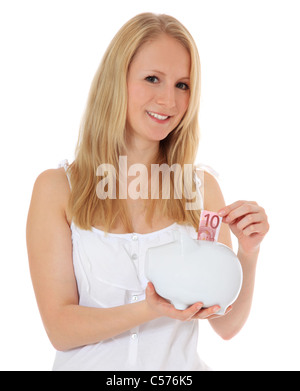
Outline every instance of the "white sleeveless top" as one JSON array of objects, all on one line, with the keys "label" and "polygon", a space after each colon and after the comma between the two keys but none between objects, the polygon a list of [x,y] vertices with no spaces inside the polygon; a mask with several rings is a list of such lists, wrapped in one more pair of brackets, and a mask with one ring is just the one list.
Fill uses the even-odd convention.
[{"label": "white sleeveless top", "polygon": [[[198,235],[192,226],[186,226],[175,223],[168,227],[151,233],[144,234],[134,233],[118,234],[110,233],[106,234],[99,229],[83,230],[78,228],[72,221],[71,226],[73,250],[73,262],[79,296],[79,305],[91,307],[106,308],[137,302],[145,299],[145,289],[148,281],[144,272],[144,265],[146,252],[149,247],[172,242],[177,238],[176,232],[181,231],[189,232],[194,239]],[[53,371],[139,371],[143,370],[184,371],[202,371],[210,369],[200,360],[197,352],[198,336],[198,320],[184,322],[166,317],[150,321],[114,337],[92,345],[88,345],[62,352],[58,350],[53,367]],[[68,163],[65,159],[60,165],[67,168]],[[199,187],[200,183],[197,176],[196,180]]]}]

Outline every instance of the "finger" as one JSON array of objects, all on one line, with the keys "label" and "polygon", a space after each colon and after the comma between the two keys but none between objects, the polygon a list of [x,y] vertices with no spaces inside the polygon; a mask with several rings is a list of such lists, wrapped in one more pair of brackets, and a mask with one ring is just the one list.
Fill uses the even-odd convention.
[{"label": "finger", "polygon": [[226,310],[224,314],[225,315],[218,315],[216,314],[211,316],[205,319],[210,320],[217,319],[221,317],[225,316],[231,311],[233,307],[231,306],[229,306]]},{"label": "finger", "polygon": [[258,224],[254,224],[250,225],[243,230],[243,234],[246,236],[249,236],[253,234],[258,234],[265,235],[268,229],[266,225],[267,224],[260,223],[256,223]]},{"label": "finger", "polygon": [[241,219],[237,224],[237,228],[241,231],[242,231],[247,227],[251,225],[251,224],[258,223],[262,222],[263,219],[261,214],[259,213],[251,213],[242,218]]},{"label": "finger", "polygon": [[152,294],[156,293],[154,286],[152,282],[148,282],[146,289],[147,294],[150,295],[154,295]]},{"label": "finger", "polygon": [[219,210],[218,213],[221,217],[225,217],[226,216],[231,212],[237,208],[243,205],[244,204],[249,204],[256,205],[258,206],[256,202],[255,201],[251,201],[239,200]]},{"label": "finger", "polygon": [[237,201],[219,210],[218,213],[221,217],[224,217],[228,215],[231,211],[240,206],[247,201]]},{"label": "finger", "polygon": [[150,282],[148,282],[146,289],[146,296],[147,300],[153,303],[156,302],[156,303],[161,301],[162,300],[166,300],[159,296],[155,289],[154,284]]},{"label": "finger", "polygon": [[213,306],[201,310],[197,316],[196,318],[199,319],[206,319],[220,310],[220,306]]},{"label": "finger", "polygon": [[249,203],[244,203],[233,210],[227,214],[226,218],[223,221],[226,223],[232,224],[234,221],[245,216],[249,214],[258,213],[260,212],[260,207],[257,205]]},{"label": "finger", "polygon": [[153,284],[149,283],[146,288],[146,298],[151,305],[159,306],[164,309],[164,311],[168,310],[167,311],[172,313],[172,315],[178,315],[184,311],[180,310],[177,310],[171,302],[167,299],[161,296],[157,293]]},{"label": "finger", "polygon": [[[181,313],[182,320],[190,320],[194,318],[197,313],[202,309],[203,305],[203,303],[199,302],[200,303],[196,303],[186,309],[187,310],[180,311]],[[175,310],[178,311],[180,310]]]},{"label": "finger", "polygon": [[183,321],[188,321],[194,318],[196,314],[200,311],[203,306],[203,303],[196,303],[184,310],[179,310],[175,308],[173,304],[168,304],[168,312],[167,316],[172,317],[170,318],[177,319]]}]

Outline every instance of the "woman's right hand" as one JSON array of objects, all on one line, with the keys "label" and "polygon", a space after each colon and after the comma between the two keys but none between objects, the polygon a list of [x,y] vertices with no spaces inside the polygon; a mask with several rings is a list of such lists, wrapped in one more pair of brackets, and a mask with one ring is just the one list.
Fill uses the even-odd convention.
[{"label": "woman's right hand", "polygon": [[[153,283],[149,282],[146,289],[146,303],[148,304],[152,311],[156,312],[160,316],[165,316],[183,321],[187,321],[199,319],[210,319],[214,314],[220,310],[220,306],[214,306],[207,308],[203,309],[203,303],[197,302],[192,305],[185,310],[178,310],[168,301],[162,297],[158,295],[154,287]],[[228,313],[231,309],[230,307],[226,313]]]}]

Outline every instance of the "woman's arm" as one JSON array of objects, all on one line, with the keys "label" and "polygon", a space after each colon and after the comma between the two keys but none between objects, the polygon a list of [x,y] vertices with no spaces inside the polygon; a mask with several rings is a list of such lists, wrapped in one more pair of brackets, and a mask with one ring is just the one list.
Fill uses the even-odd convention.
[{"label": "woman's arm", "polygon": [[208,318],[213,329],[224,339],[230,339],[236,335],[241,329],[245,323],[249,315],[252,303],[254,288],[257,261],[261,242],[269,228],[266,215],[263,208],[259,207],[255,202],[239,201],[226,207],[222,193],[216,180],[209,174],[205,173],[205,193],[204,208],[208,210],[218,212],[223,218],[222,226],[220,230],[219,241],[231,248],[230,228],[239,241],[238,255],[243,271],[243,285],[239,297],[233,305],[230,312],[224,316],[213,316]]},{"label": "woman's arm", "polygon": [[78,305],[78,294],[72,259],[72,249],[71,232],[65,213],[69,193],[67,180],[63,170],[47,170],[38,177],[34,186],[27,224],[27,243],[30,268],[33,284],[39,308],[44,325],[50,340],[57,350],[65,350],[83,345],[95,343],[107,338],[114,336],[132,328],[137,325],[155,318],[157,314],[151,311],[141,302],[108,309],[89,308]]},{"label": "woman's arm", "polygon": [[199,311],[199,302],[184,311],[177,310],[169,304],[158,299],[150,284],[146,292],[146,300],[139,302],[111,308],[91,308],[78,305],[79,301],[76,281],[73,268],[71,232],[66,214],[68,199],[70,191],[66,176],[63,169],[44,171],[37,179],[34,186],[27,222],[27,245],[31,276],[38,305],[45,328],[51,342],[57,350],[66,350],[93,343],[113,337],[138,325],[163,316],[167,316],[178,319],[187,320]]}]

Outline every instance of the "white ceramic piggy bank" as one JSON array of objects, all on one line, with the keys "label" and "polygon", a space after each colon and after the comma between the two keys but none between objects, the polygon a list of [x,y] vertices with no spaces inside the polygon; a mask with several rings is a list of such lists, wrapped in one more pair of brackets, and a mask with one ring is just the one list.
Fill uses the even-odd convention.
[{"label": "white ceramic piggy bank", "polygon": [[152,247],[147,250],[145,269],[146,276],[153,284],[158,294],[168,300],[174,305],[176,309],[183,310],[189,306],[197,302],[202,302],[206,308],[215,305],[219,305],[222,309],[216,314],[223,315],[228,307],[237,299],[241,289],[243,276],[240,262],[234,253],[229,247],[217,242],[205,241],[192,239],[187,233],[181,233],[178,240],[168,244]]}]

